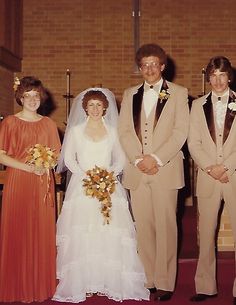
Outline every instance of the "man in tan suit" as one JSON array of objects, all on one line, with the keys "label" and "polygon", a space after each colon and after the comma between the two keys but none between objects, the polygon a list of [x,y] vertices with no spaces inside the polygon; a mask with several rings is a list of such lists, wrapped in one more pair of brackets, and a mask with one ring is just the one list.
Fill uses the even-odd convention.
[{"label": "man in tan suit", "polygon": [[[196,290],[197,294],[192,297],[191,301],[198,302],[217,296],[216,273],[215,240],[215,236],[217,225],[218,212],[220,207],[221,201],[224,200],[226,208],[228,209],[235,241],[236,241],[236,122],[235,118],[236,110],[236,97],[234,92],[229,89],[229,82],[232,81],[233,73],[231,65],[228,59],[222,56],[218,56],[211,59],[206,69],[206,77],[211,86],[211,92],[193,102],[190,119],[190,129],[188,141],[189,149],[193,159],[198,166],[197,185],[196,193],[198,199],[200,248],[199,259],[195,279]],[[236,280],[233,289],[233,304],[236,304]]]},{"label": "man in tan suit", "polygon": [[127,157],[127,161],[123,175],[123,185],[130,190],[132,210],[136,222],[138,246],[138,251],[145,268],[147,280],[146,286],[151,292],[155,292],[155,299],[161,301],[169,300],[174,290],[176,277],[177,251],[177,235],[176,216],[177,196],[178,190],[184,186],[183,156],[181,149],[187,137],[189,120],[188,97],[187,89],[167,81],[162,76],[167,61],[167,57],[163,49],[155,44],[147,44],[140,47],[136,54],[136,62],[144,79],[143,83],[125,90],[121,106],[119,125],[120,140]]}]

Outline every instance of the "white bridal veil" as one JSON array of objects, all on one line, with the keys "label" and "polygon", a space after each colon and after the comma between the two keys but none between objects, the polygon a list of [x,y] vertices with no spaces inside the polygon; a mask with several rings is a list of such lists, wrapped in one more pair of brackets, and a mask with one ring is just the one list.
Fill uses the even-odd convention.
[{"label": "white bridal veil", "polygon": [[94,87],[96,88],[89,88],[80,93],[78,96],[77,95],[73,101],[73,102],[68,119],[62,146],[61,153],[59,159],[57,168],[57,172],[62,172],[66,170],[65,163],[64,164],[65,151],[65,147],[67,140],[67,136],[70,129],[75,126],[78,125],[85,123],[87,119],[87,115],[82,106],[82,103],[84,95],[89,91],[100,91],[106,96],[109,103],[109,105],[103,118],[106,125],[109,126],[117,127],[118,115],[117,105],[116,102],[114,94],[108,89],[106,88],[98,88]]}]

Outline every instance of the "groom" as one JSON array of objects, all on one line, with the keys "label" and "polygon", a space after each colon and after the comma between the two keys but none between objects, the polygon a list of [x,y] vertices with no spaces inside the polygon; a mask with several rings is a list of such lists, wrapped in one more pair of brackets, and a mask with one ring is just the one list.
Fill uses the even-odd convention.
[{"label": "groom", "polygon": [[124,91],[119,121],[119,134],[121,143],[126,154],[127,160],[123,176],[123,186],[130,190],[132,209],[136,223],[138,246],[138,251],[144,266],[147,279],[146,285],[151,292],[155,292],[155,300],[164,301],[171,299],[175,286],[177,258],[177,233],[176,216],[177,196],[178,190],[184,186],[183,156],[181,149],[187,137],[189,120],[188,96],[187,89],[167,81],[162,76],[167,60],[166,54],[162,48],[155,44],[145,44],[139,48],[136,54],[136,62],[145,82]]}]

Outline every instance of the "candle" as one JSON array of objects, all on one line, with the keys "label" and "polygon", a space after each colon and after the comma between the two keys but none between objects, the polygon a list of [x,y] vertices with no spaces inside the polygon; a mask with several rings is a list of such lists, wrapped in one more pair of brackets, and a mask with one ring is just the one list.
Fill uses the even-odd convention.
[{"label": "candle", "polygon": [[202,72],[202,95],[205,95],[205,70],[203,67]]},{"label": "candle", "polygon": [[68,97],[70,94],[70,71],[71,70],[67,69],[66,74],[66,93]]}]

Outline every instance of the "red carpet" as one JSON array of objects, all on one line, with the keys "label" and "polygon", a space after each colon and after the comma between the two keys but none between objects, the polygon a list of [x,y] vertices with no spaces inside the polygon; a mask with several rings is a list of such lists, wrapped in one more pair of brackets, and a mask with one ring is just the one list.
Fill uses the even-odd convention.
[{"label": "red carpet", "polygon": [[198,252],[197,229],[197,210],[196,205],[192,206],[184,206],[180,203],[178,206],[177,218],[178,228],[178,236],[179,258],[184,258],[182,259],[191,258],[197,258],[198,256]]},{"label": "red carpet", "polygon": [[[176,289],[175,293],[170,301],[164,302],[156,302],[152,299],[149,301],[123,301],[122,304],[127,305],[140,305],[138,304],[147,305],[161,304],[176,305],[185,305],[196,304],[189,301],[190,296],[195,293],[194,288],[194,276],[196,265],[196,259],[181,259],[179,262],[179,269]],[[220,259],[218,262],[218,275],[219,279],[218,296],[217,298],[207,300],[203,304],[210,305],[223,305],[232,304],[232,288],[234,276],[234,260],[230,259]],[[94,297],[89,298],[84,302],[78,304],[89,305],[116,305],[120,303],[108,299],[105,297],[92,296]],[[61,303],[48,300],[39,305],[53,305],[70,304],[68,303]],[[1,304],[18,305],[23,304],[21,303],[3,303]],[[36,305],[40,303],[30,303]]]}]

